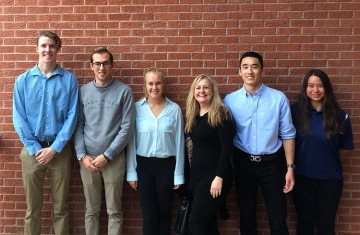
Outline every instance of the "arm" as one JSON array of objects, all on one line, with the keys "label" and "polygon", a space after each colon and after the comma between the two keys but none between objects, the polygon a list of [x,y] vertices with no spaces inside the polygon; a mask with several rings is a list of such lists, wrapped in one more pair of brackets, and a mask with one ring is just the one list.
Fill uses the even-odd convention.
[{"label": "arm", "polygon": [[72,83],[71,87],[70,92],[69,94],[64,94],[65,97],[69,96],[69,99],[67,116],[62,127],[57,135],[55,140],[51,147],[53,149],[57,152],[61,152],[66,143],[70,140],[74,132],[77,122],[78,99],[78,84],[77,79],[73,76],[75,75],[71,75],[71,79]]},{"label": "arm", "polygon": [[121,127],[120,130],[113,141],[110,146],[105,152],[105,153],[112,161],[112,158],[124,150],[126,146],[130,140],[134,129],[135,124],[136,114],[133,96],[132,92],[129,86],[127,89],[124,93],[124,95],[122,101],[122,120],[120,124]]},{"label": "arm", "polygon": [[82,159],[81,163],[86,169],[90,171],[94,171],[98,170],[97,167],[92,164],[92,158],[86,154],[85,142],[84,137],[85,116],[84,114],[83,107],[83,105],[81,99],[80,100],[81,96],[79,93],[79,106],[78,119],[74,135],[74,142],[76,153],[77,158],[78,160]]},{"label": "arm", "polygon": [[224,120],[223,125],[219,125],[217,128],[219,137],[219,139],[221,146],[221,150],[218,168],[217,171],[216,176],[212,183],[210,190],[210,192],[213,197],[214,198],[220,195],[222,189],[223,179],[228,171],[228,167],[230,162],[230,158],[232,157],[233,153],[233,146],[232,141],[234,137],[235,132],[233,120]]},{"label": "arm", "polygon": [[180,107],[178,107],[178,112],[177,110],[176,114],[175,141],[175,145],[176,153],[175,158],[176,156],[176,162],[174,174],[174,185],[175,185],[174,189],[176,189],[180,187],[179,185],[185,183],[184,174],[184,170],[185,152],[184,129],[183,118]]},{"label": "arm", "polygon": [[33,155],[37,152],[42,149],[42,148],[38,141],[34,136],[27,119],[25,108],[25,100],[24,93],[25,89],[23,84],[20,79],[17,79],[15,83],[13,97],[13,121],[14,127],[22,143],[23,143],[30,155]]},{"label": "arm", "polygon": [[[287,164],[294,164],[295,146],[295,141],[296,131],[292,121],[291,111],[289,102],[285,95],[283,95],[284,97],[280,107],[280,116],[279,131],[279,135],[282,140]],[[295,183],[294,178],[294,168],[287,168],[287,172],[285,177],[285,181],[284,192],[285,193],[291,192],[293,188]]]},{"label": "arm", "polygon": [[137,169],[136,150],[136,128],[127,146],[126,159],[127,160],[126,164],[127,180],[132,188],[135,190],[136,190],[138,177],[137,176],[136,167]]},{"label": "arm", "polygon": [[[283,140],[283,146],[285,153],[286,160],[287,164],[292,164],[294,163],[295,145],[295,139],[285,139],[287,140]],[[287,172],[285,177],[285,181],[284,192],[285,193],[291,192],[293,188],[295,183],[294,176],[294,169],[292,168],[287,168]]]}]

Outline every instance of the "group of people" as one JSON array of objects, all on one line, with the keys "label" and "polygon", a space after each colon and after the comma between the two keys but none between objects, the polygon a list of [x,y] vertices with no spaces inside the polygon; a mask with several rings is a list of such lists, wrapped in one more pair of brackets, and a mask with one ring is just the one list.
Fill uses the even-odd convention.
[{"label": "group of people", "polygon": [[[297,103],[290,107],[289,101],[283,93],[267,86],[262,82],[263,58],[257,52],[246,52],[241,56],[239,74],[243,81],[243,87],[221,99],[216,81],[210,75],[198,75],[192,83],[186,102],[186,120],[185,125],[180,106],[166,97],[166,75],[157,68],[146,69],[144,75],[144,97],[134,103],[131,87],[111,77],[114,64],[113,54],[105,48],[96,48],[90,56],[90,67],[96,79],[78,89],[78,82],[74,75],[59,66],[56,59],[61,46],[61,40],[54,32],[43,31],[38,34],[36,49],[39,55],[39,62],[31,69],[20,75],[16,80],[14,88],[13,115],[14,126],[24,147],[20,155],[27,208],[25,218],[24,233],[28,235],[41,235],[41,214],[45,173],[49,170],[54,210],[54,230],[57,235],[69,235],[69,214],[67,204],[69,189],[71,148],[68,142],[73,135],[76,155],[80,163],[80,171],[86,201],[85,218],[86,234],[99,234],[99,217],[102,195],[104,190],[108,217],[108,234],[114,235],[122,233],[123,216],[121,203],[124,177],[138,194],[142,213],[144,235],[169,235],[171,231],[171,211],[173,191],[179,189],[185,183],[191,194],[192,202],[189,224],[189,235],[218,235],[217,212],[223,207],[231,186],[235,182],[237,200],[240,211],[240,231],[242,235],[257,235],[256,211],[257,193],[259,185],[263,194],[272,235],[289,234],[286,222],[287,213],[285,193],[292,192],[298,220],[297,235],[313,235],[316,224],[318,235],[335,234],[335,217],[341,196],[343,181],[340,149],[349,150],[354,148],[350,118],[338,105],[329,77],[322,70],[314,69],[305,74]],[[184,134],[191,139],[192,147],[190,174],[186,176],[184,170],[186,162]],[[281,162],[280,148],[284,149],[286,165]]]}]

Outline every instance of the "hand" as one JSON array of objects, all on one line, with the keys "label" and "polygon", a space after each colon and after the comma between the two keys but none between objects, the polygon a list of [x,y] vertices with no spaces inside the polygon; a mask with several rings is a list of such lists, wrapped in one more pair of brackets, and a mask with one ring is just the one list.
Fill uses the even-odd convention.
[{"label": "hand", "polygon": [[42,165],[45,165],[49,163],[52,160],[56,153],[56,151],[49,147],[45,148],[40,149],[37,153],[35,153],[36,160]]},{"label": "hand", "polygon": [[212,182],[210,190],[210,194],[215,198],[221,195],[222,186],[223,182],[223,179],[220,177],[216,176],[214,180]]},{"label": "hand", "polygon": [[285,193],[287,193],[292,191],[295,184],[294,175],[294,169],[290,168],[288,168],[285,178],[285,185],[283,191]]},{"label": "hand", "polygon": [[128,181],[129,185],[135,190],[137,191],[137,181]]},{"label": "hand", "polygon": [[180,185],[175,185],[173,189],[177,190],[178,189],[182,186]]},{"label": "hand", "polygon": [[92,163],[93,161],[91,157],[87,155],[86,155],[82,161],[81,164],[89,171],[93,172],[98,170]]},{"label": "hand", "polygon": [[93,166],[94,166],[99,169],[100,168],[104,167],[108,162],[107,161],[103,155],[104,154],[101,154],[97,156],[92,162]]}]

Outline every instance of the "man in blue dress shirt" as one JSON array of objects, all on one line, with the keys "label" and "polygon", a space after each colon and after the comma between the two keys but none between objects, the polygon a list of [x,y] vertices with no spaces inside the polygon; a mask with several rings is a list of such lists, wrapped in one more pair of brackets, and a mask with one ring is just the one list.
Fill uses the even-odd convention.
[{"label": "man in blue dress shirt", "polygon": [[13,102],[13,121],[15,129],[24,147],[20,154],[22,165],[22,175],[27,207],[24,228],[24,235],[41,235],[41,212],[43,201],[43,193],[45,173],[49,170],[54,214],[54,230],[56,235],[69,235],[69,216],[67,202],[69,187],[71,148],[67,143],[73,134],[76,125],[77,117],[78,93],[78,83],[76,78],[73,74],[57,65],[56,58],[61,46],[61,40],[55,33],[48,31],[41,31],[37,38],[37,50],[39,57],[39,62],[31,69],[20,75],[15,82]]},{"label": "man in blue dress shirt", "polygon": [[[240,59],[240,65],[239,74],[242,78],[244,83],[241,89],[226,96],[224,100],[225,105],[229,108],[233,115],[236,125],[236,135],[233,141],[235,147],[234,156],[235,180],[238,204],[240,211],[240,231],[242,235],[257,235],[256,211],[257,191],[259,185],[261,189],[265,201],[270,227],[270,231],[272,235],[278,235],[289,234],[286,222],[287,211],[285,194],[291,191],[294,186],[294,140],[296,132],[292,122],[291,114],[288,100],[284,94],[263,84],[261,77],[263,70],[263,59],[258,53],[252,52],[245,52]],[[283,144],[287,165],[287,172],[284,179],[284,175],[279,168],[276,153]]]}]

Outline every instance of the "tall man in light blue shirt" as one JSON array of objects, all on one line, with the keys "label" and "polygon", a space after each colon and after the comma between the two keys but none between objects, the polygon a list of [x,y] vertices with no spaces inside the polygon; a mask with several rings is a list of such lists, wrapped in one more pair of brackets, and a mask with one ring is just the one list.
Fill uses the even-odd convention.
[{"label": "tall man in light blue shirt", "polygon": [[[270,227],[270,231],[272,235],[289,235],[286,223],[287,212],[285,194],[291,191],[294,186],[294,140],[296,132],[292,122],[291,114],[288,100],[283,93],[274,89],[268,87],[262,83],[261,77],[263,70],[263,59],[258,53],[252,52],[246,52],[241,56],[239,74],[243,80],[244,84],[241,89],[226,96],[224,100],[225,105],[230,109],[236,124],[236,135],[233,142],[235,147],[234,158],[235,180],[238,204],[240,211],[240,231],[242,235],[257,235],[256,210],[257,189],[259,185],[262,190],[268,215]],[[287,165],[287,172],[284,179],[284,175],[281,171],[277,159],[276,153],[283,144]]]},{"label": "tall man in light blue shirt", "polygon": [[38,34],[36,49],[39,55],[39,62],[31,69],[20,75],[15,82],[13,105],[13,121],[15,129],[24,147],[20,154],[22,165],[22,175],[27,207],[25,219],[24,234],[29,235],[41,235],[41,212],[43,200],[43,189],[46,170],[50,173],[51,188],[54,211],[54,230],[56,235],[69,235],[69,216],[67,202],[69,187],[71,148],[67,143],[71,137],[75,128],[77,117],[78,89],[78,82],[74,75],[60,67],[56,62],[57,54],[61,47],[61,40],[54,32],[43,31]]}]

